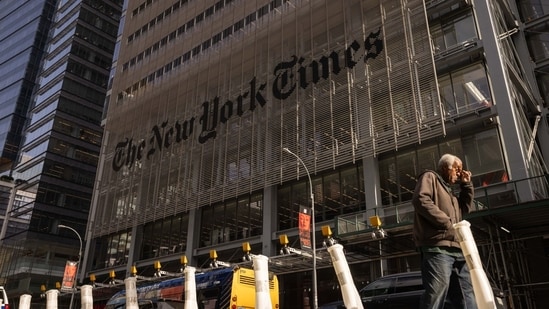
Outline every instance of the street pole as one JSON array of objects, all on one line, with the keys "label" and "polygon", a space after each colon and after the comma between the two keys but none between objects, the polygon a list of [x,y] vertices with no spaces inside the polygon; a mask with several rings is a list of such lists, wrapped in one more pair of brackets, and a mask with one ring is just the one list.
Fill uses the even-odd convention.
[{"label": "street pole", "polygon": [[80,266],[82,253],[82,239],[79,233],[73,228],[65,225],[60,224],[59,223],[58,228],[63,228],[68,229],[74,232],[77,236],[79,240],[80,244],[78,255],[78,262],[76,268],[75,279],[74,286],[72,290],[72,293],[70,302],[69,309],[73,308],[74,297],[78,282],[78,275],[80,270]]},{"label": "street pole", "polygon": [[311,208],[312,216],[311,220],[312,226],[312,248],[313,270],[313,274],[312,278],[313,282],[313,309],[318,309],[317,282],[317,272],[316,249],[316,238],[315,233],[316,235],[315,216],[315,207],[313,187],[311,177],[309,171],[307,167],[300,157],[285,147],[283,150],[297,158],[297,159],[304,168],[306,172],[308,177],[310,190]]}]

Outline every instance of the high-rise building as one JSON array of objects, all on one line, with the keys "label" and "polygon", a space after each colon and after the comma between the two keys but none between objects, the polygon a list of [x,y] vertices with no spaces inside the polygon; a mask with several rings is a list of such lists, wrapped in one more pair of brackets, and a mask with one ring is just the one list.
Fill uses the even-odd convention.
[{"label": "high-rise building", "polygon": [[4,77],[0,83],[0,173],[10,171],[16,162],[22,138],[23,129],[27,119],[27,113],[31,104],[32,91],[34,89],[41,59],[44,52],[45,45],[55,6],[55,0],[41,0],[37,1],[3,1],[0,5],[0,45],[3,46],[0,56],[0,70]]},{"label": "high-rise building", "polygon": [[[8,158],[14,161],[14,154],[18,153],[17,162],[9,166],[10,179],[15,179],[13,188],[16,198],[7,206],[2,227],[2,279],[9,294],[15,297],[25,292],[32,292],[35,297],[39,295],[41,286],[55,289],[55,282],[61,281],[66,261],[78,258],[79,239],[84,237],[102,136],[101,120],[121,13],[122,0],[97,0],[63,1],[3,1],[0,5],[2,9],[2,33],[11,34],[2,40],[2,72],[5,77],[0,88],[2,92],[1,110],[9,113],[11,118],[3,118],[2,135],[13,147],[3,146],[5,154],[7,149],[13,152]],[[60,224],[74,229],[59,229]],[[9,58],[11,53],[19,57]]]},{"label": "high-rise building", "polygon": [[[104,126],[105,131],[86,237],[85,272],[105,281],[114,272],[118,278],[128,276],[134,265],[142,275],[152,276],[156,260],[168,271],[178,271],[183,254],[192,266],[203,268],[210,266],[210,250],[216,250],[220,260],[236,264],[242,260],[242,242],[250,243],[253,254],[278,255],[280,235],[288,236],[290,246],[299,248],[298,214],[313,201],[317,252],[323,252],[320,226],[329,225],[344,246],[357,287],[382,275],[419,269],[419,258],[411,239],[412,208],[410,200],[420,171],[435,168],[439,157],[446,152],[457,154],[473,174],[478,209],[466,218],[471,221],[487,271],[494,286],[504,291],[510,308],[540,308],[548,299],[541,275],[549,272],[546,256],[549,217],[546,208],[549,192],[545,159],[549,143],[547,115],[548,6],[540,1],[474,0],[419,1],[323,0],[316,1],[284,0],[185,0],[163,1],[143,0],[130,2],[123,16],[124,26],[119,37],[120,48]],[[282,308],[303,308],[341,298],[337,277],[327,258],[312,264],[310,258],[289,256],[270,268],[279,275]],[[378,216],[389,237],[373,239],[370,218]]]}]

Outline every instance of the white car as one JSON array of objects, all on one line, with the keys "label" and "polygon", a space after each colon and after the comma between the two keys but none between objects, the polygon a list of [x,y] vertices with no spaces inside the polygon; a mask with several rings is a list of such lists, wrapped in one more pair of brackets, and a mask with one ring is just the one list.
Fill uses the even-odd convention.
[{"label": "white car", "polygon": [[9,309],[9,303],[7,295],[3,286],[0,286],[0,309]]}]

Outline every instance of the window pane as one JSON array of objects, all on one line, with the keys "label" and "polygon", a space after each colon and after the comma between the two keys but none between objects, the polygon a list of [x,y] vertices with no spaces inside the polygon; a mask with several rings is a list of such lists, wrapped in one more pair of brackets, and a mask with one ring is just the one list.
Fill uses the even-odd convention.
[{"label": "window pane", "polygon": [[[324,211],[324,215],[326,219],[335,217],[340,214],[340,210],[343,205],[341,201],[340,182],[339,181],[338,173],[333,173],[324,177],[324,194],[323,199],[319,199],[318,202],[323,205]],[[319,211],[316,208],[315,211]]]},{"label": "window pane", "polygon": [[497,131],[495,129],[487,131],[481,132],[467,138],[464,138],[463,143],[464,150],[466,154],[464,162],[466,167],[473,172],[473,182],[475,186],[485,186],[494,183],[502,182],[508,180],[504,165],[503,155],[498,138]]},{"label": "window pane", "polygon": [[244,237],[254,236],[262,234],[263,228],[263,194],[260,193],[252,195],[250,202],[250,211],[249,220],[251,232],[248,236],[244,235]]},{"label": "window pane", "polygon": [[405,153],[397,156],[397,160],[399,169],[398,179],[399,189],[399,201],[402,202],[411,200],[415,188],[416,182],[415,176],[417,172],[417,164],[414,152]]},{"label": "window pane", "polygon": [[364,289],[360,293],[362,297],[369,297],[379,295],[383,295],[391,293],[391,286],[392,286],[395,279],[380,279],[370,284]]},{"label": "window pane", "polygon": [[458,114],[461,114],[472,111],[482,107],[491,105],[491,97],[488,86],[488,82],[486,76],[483,66],[479,64],[465,69],[452,74],[452,82],[456,100],[456,104],[458,108]]}]

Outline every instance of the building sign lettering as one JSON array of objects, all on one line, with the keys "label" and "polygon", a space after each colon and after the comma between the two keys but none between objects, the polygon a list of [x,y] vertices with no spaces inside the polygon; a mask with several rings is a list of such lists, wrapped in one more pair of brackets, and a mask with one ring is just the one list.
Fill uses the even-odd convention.
[{"label": "building sign lettering", "polygon": [[[155,154],[168,149],[173,145],[187,140],[194,134],[195,125],[199,124],[198,143],[203,144],[209,140],[216,138],[218,125],[226,124],[233,116],[242,117],[247,111],[252,112],[259,106],[263,107],[268,103],[265,95],[267,83],[258,82],[254,76],[249,82],[248,90],[234,98],[223,100],[217,96],[210,101],[202,102],[202,115],[198,117],[192,117],[183,121],[177,120],[172,124],[166,121],[152,127],[150,138],[136,141],[132,138],[128,138],[116,144],[112,167],[114,171],[118,171],[124,166],[131,168],[135,162],[144,158],[149,159]],[[311,83],[316,84],[323,80],[327,80],[331,74],[338,75],[344,68],[351,69],[361,61],[366,62],[379,56],[383,49],[383,42],[380,37],[381,29],[376,32],[370,33],[362,44],[355,40],[351,42],[341,56],[341,51],[332,51],[316,60],[306,63],[303,57],[292,56],[291,60],[278,63],[274,69],[274,78],[271,90],[273,97],[279,100],[286,100],[297,88],[306,89]]]}]

